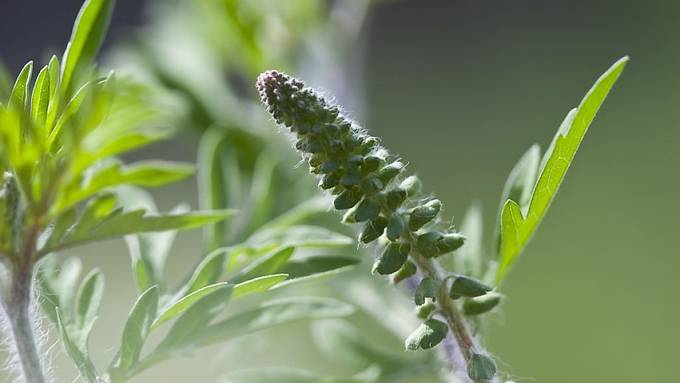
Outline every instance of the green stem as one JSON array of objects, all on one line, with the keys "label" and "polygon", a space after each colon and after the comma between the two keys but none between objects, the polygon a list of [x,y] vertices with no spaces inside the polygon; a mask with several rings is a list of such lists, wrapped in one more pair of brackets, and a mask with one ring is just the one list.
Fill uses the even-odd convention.
[{"label": "green stem", "polygon": [[3,305],[11,330],[15,348],[20,364],[22,375],[26,383],[45,383],[46,381],[33,329],[33,321],[30,314],[32,291],[35,246],[39,229],[35,225],[29,232],[23,252],[12,270],[12,282],[9,295],[3,301]]}]

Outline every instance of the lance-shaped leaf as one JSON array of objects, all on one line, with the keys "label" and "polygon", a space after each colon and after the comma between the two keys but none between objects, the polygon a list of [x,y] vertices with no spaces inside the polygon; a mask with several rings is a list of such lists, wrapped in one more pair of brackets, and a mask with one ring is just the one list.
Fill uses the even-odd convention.
[{"label": "lance-shaped leaf", "polygon": [[497,282],[501,282],[535,231],[551,203],[575,155],[578,148],[597,112],[612,87],[622,72],[629,58],[625,57],[618,61],[598,79],[577,108],[571,110],[560,127],[551,146],[544,156],[544,162],[532,194],[528,210],[524,215],[521,207],[516,201],[508,200],[504,205],[501,218],[501,246],[499,256],[499,266],[496,278]]},{"label": "lance-shaped leaf", "polygon": [[56,323],[65,349],[70,358],[75,362],[76,366],[87,383],[95,383],[98,381],[96,369],[88,354],[86,349],[79,347],[75,341],[73,340],[66,327],[62,321],[58,309],[56,312]]},{"label": "lance-shaped leaf", "polygon": [[120,371],[127,371],[131,368],[138,362],[142,348],[150,331],[152,324],[156,318],[158,306],[159,293],[158,288],[154,286],[141,294],[130,313],[124,327],[120,348],[113,368]]},{"label": "lance-shaped leaf", "polygon": [[170,303],[167,307],[163,309],[154,322],[152,326],[152,329],[156,328],[169,320],[182,314],[190,308],[196,302],[218,290],[221,289],[230,284],[226,282],[206,286],[200,289],[180,298],[175,301]]},{"label": "lance-shaped leaf", "polygon": [[234,286],[234,292],[233,297],[234,299],[241,298],[247,295],[268,290],[288,278],[288,274],[274,274],[255,278],[253,279],[242,282]]},{"label": "lance-shaped leaf", "polygon": [[73,30],[63,58],[63,64],[61,74],[62,89],[66,92],[73,86],[72,81],[82,71],[89,67],[97,52],[107,30],[113,9],[114,0],[87,0],[82,6],[74,24]]}]

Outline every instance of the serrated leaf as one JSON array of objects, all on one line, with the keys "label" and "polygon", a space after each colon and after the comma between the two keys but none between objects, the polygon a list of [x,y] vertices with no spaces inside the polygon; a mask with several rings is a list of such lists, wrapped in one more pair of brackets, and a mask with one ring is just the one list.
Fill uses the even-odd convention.
[{"label": "serrated leaf", "polygon": [[61,75],[61,81],[63,89],[67,93],[73,86],[72,82],[75,76],[79,75],[81,71],[89,69],[107,30],[113,9],[114,0],[86,0],[81,8],[74,24],[73,30],[62,61],[63,65]]},{"label": "serrated leaf", "polygon": [[504,205],[501,217],[501,246],[499,256],[499,266],[496,278],[498,284],[503,281],[509,269],[515,262],[545,215],[574,157],[579,146],[599,108],[626,65],[628,58],[624,57],[618,61],[598,79],[577,108],[570,112],[558,131],[552,146],[544,156],[544,163],[539,174],[538,180],[534,189],[526,216],[522,212],[521,206],[513,200],[508,200]]},{"label": "serrated leaf", "polygon": [[87,352],[87,350],[79,348],[71,338],[64,324],[63,323],[59,314],[59,309],[56,312],[56,321],[62,342],[67,353],[75,363],[83,378],[89,383],[94,383],[98,382],[96,369]]},{"label": "serrated leaf", "polygon": [[231,216],[236,212],[230,210],[226,211],[203,212],[197,211],[179,214],[175,213],[153,215],[147,214],[145,210],[135,210],[128,212],[117,210],[110,214],[110,216],[94,225],[89,225],[84,227],[76,226],[79,234],[66,236],[56,247],[43,249],[46,253],[84,243],[119,237],[130,234],[135,234],[149,232],[159,232],[171,230],[185,230],[195,228],[210,223],[225,219]]},{"label": "serrated leaf", "polygon": [[234,288],[233,299],[241,298],[247,295],[268,290],[288,278],[288,274],[273,274],[259,277],[245,281],[235,285]]},{"label": "serrated leaf", "polygon": [[138,362],[142,348],[157,314],[158,307],[159,293],[158,288],[155,286],[150,288],[140,295],[131,311],[125,324],[117,361],[115,364],[115,368],[121,371],[127,371],[131,368]]}]

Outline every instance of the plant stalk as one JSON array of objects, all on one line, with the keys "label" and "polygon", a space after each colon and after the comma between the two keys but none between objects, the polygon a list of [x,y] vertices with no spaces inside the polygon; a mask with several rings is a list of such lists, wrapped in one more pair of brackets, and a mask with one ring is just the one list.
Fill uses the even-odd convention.
[{"label": "plant stalk", "polygon": [[24,248],[12,269],[12,277],[9,295],[4,298],[3,306],[10,326],[15,348],[20,364],[22,375],[26,383],[45,383],[46,380],[38,350],[38,345],[34,334],[33,321],[30,316],[33,283],[34,257],[37,236],[39,231],[37,227],[33,227],[28,234]]}]

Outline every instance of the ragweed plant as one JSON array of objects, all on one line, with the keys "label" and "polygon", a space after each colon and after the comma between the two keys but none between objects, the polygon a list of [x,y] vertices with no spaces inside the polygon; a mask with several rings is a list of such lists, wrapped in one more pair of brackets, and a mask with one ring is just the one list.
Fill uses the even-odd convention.
[{"label": "ragweed plant", "polygon": [[440,264],[465,244],[465,237],[441,217],[442,205],[439,199],[421,194],[421,183],[416,176],[405,176],[405,163],[381,146],[378,139],[371,136],[355,122],[344,116],[339,108],[326,100],[319,92],[305,86],[301,81],[277,71],[264,72],[258,77],[257,88],[268,111],[279,125],[288,127],[296,138],[295,146],[319,180],[319,187],[335,196],[333,206],[344,213],[343,222],[362,225],[359,240],[363,244],[378,243],[378,252],[373,269],[374,273],[393,276],[393,283],[415,278],[414,301],[424,322],[404,341],[407,350],[430,349],[442,342],[450,331],[455,342],[455,349],[463,358],[459,365],[455,356],[451,358],[457,371],[466,371],[465,380],[476,382],[498,381],[496,363],[472,331],[472,319],[494,309],[502,300],[498,287],[540,222],[561,183],[578,147],[597,111],[627,62],[625,57],[612,66],[595,84],[578,107],[570,111],[542,160],[535,146],[526,154],[512,172],[504,190],[496,248],[497,257],[485,260],[479,255],[465,261],[475,263],[478,267],[449,270]]}]

